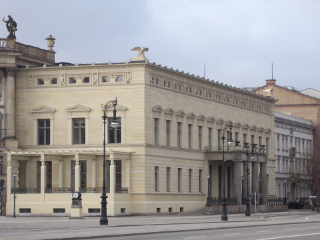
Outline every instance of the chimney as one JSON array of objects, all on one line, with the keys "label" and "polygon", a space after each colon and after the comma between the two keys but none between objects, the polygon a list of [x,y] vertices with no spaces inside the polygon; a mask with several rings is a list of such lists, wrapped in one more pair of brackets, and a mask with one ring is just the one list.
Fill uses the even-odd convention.
[{"label": "chimney", "polygon": [[274,79],[268,79],[270,80],[266,80],[267,87],[268,86],[275,86],[275,84],[276,80]]}]

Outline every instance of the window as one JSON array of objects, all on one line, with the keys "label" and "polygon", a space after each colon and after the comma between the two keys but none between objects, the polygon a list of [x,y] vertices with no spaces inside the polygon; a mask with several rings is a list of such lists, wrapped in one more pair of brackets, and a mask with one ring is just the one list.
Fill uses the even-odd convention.
[{"label": "window", "polygon": [[75,84],[76,83],[76,79],[74,77],[70,77],[69,80],[70,85],[71,84]]},{"label": "window", "polygon": [[255,135],[251,135],[251,144],[255,144],[255,140],[254,142],[255,138]]},{"label": "window", "polygon": [[212,128],[209,127],[208,130],[208,150],[211,150],[212,140]]},{"label": "window", "polygon": [[39,161],[37,161],[37,193],[40,193],[41,191],[41,162]]},{"label": "window", "polygon": [[218,129],[218,151],[222,150],[221,147],[221,129]]},{"label": "window", "polygon": [[39,84],[37,85],[44,85],[44,81],[42,79],[38,79],[37,83]]},{"label": "window", "polygon": [[191,149],[192,147],[192,124],[188,124],[188,148]]},{"label": "window", "polygon": [[87,167],[86,160],[82,160],[84,161],[80,161],[80,191],[82,192],[86,192],[87,183],[86,179],[87,180],[86,176],[87,174]]},{"label": "window", "polygon": [[269,138],[266,138],[266,153],[269,154]]},{"label": "window", "polygon": [[54,78],[51,80],[51,84],[57,84],[57,78]]},{"label": "window", "polygon": [[282,137],[282,149],[283,151],[285,147],[284,142],[284,137]]},{"label": "window", "polygon": [[116,82],[123,82],[123,76],[119,76],[116,78]]},{"label": "window", "polygon": [[115,160],[115,164],[116,174],[115,175],[116,179],[116,187],[115,185],[116,192],[117,192],[121,191],[122,187],[122,161],[120,160]]},{"label": "window", "polygon": [[156,192],[160,190],[159,189],[158,183],[159,179],[158,180],[159,176],[159,168],[157,165],[155,168],[155,190]]},{"label": "window", "polygon": [[189,179],[189,192],[192,192],[192,169],[189,169],[189,177],[188,175]]},{"label": "window", "polygon": [[70,77],[69,79],[69,83],[71,84],[75,84],[77,83],[77,79],[79,84],[79,82],[84,83],[90,83],[90,78],[88,77],[84,77],[78,76],[80,77]]},{"label": "window", "polygon": [[106,76],[102,76],[102,82],[109,82],[110,81],[108,77]]},{"label": "window", "polygon": [[166,146],[170,146],[170,127],[171,121],[170,120],[166,120]]},{"label": "window", "polygon": [[181,142],[182,136],[181,127],[182,123],[181,122],[177,122],[177,147],[180,148],[181,148]]},{"label": "window", "polygon": [[88,211],[88,213],[100,213],[100,208],[89,208]]},{"label": "window", "polygon": [[158,145],[158,138],[159,132],[159,128],[158,123],[159,125],[159,120],[158,118],[154,118],[154,144],[157,145]]},{"label": "window", "polygon": [[181,192],[181,188],[182,178],[182,168],[178,168],[178,192]]},{"label": "window", "polygon": [[38,119],[38,145],[50,145],[50,119]]},{"label": "window", "polygon": [[202,192],[202,169],[199,169],[199,177],[198,181],[199,185],[199,192]]},{"label": "window", "polygon": [[111,120],[114,118],[112,117],[108,117],[108,130],[109,136],[108,141],[109,145],[111,143],[121,143],[121,122],[121,118],[119,117],[118,116],[117,120],[120,124],[117,128],[113,128],[111,125]]},{"label": "window", "polygon": [[[3,156],[0,156],[0,173],[3,173]],[[0,188],[2,188],[2,187],[0,183]],[[0,182],[1,183],[1,180]]]},{"label": "window", "polygon": [[53,211],[53,213],[65,213],[65,208],[54,208]]},{"label": "window", "polygon": [[170,192],[171,188],[171,184],[170,186],[171,180],[171,168],[169,167],[167,167],[166,172],[166,188],[167,192]]},{"label": "window", "polygon": [[73,130],[73,144],[85,144],[85,118],[74,118],[73,120],[72,118]]},{"label": "window", "polygon": [[243,143],[248,143],[247,140],[247,134],[243,134]]},{"label": "window", "polygon": [[198,126],[199,136],[199,150],[203,149],[202,148],[202,126]]},{"label": "window", "polygon": [[31,208],[19,208],[19,213],[31,213]]}]

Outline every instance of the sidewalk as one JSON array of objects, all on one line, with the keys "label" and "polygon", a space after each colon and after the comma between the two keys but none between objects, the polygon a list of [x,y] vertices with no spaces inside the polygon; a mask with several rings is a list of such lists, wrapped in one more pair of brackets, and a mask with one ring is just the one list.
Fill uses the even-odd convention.
[{"label": "sidewalk", "polygon": [[244,214],[228,214],[228,222],[221,222],[221,215],[213,215],[183,216],[179,215],[151,216],[138,216],[116,217],[109,217],[109,226],[100,226],[99,218],[94,217],[90,217],[80,220],[71,220],[66,217],[45,217],[41,218],[33,217],[20,217],[16,218],[0,217],[0,239],[87,239],[99,236],[113,236],[150,233],[198,230],[221,228],[232,228],[248,226],[255,226],[281,224],[290,224],[310,222],[320,222],[320,215],[310,211],[298,211],[263,213],[257,213],[256,218],[254,213],[249,217],[244,216]]}]

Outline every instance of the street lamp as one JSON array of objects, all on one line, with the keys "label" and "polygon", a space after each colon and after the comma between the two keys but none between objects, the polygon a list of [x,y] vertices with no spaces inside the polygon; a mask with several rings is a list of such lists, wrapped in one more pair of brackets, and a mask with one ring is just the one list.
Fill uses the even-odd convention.
[{"label": "street lamp", "polygon": [[249,150],[250,146],[249,148],[249,143],[244,143],[245,146],[243,147],[246,149],[247,161],[247,166],[246,170],[247,174],[247,181],[246,186],[247,184],[247,190],[246,205],[246,209],[245,216],[249,216],[251,215],[250,210],[250,201],[249,197],[250,199],[249,190]]},{"label": "street lamp", "polygon": [[222,167],[223,175],[223,190],[222,207],[222,212],[221,221],[228,221],[227,210],[227,206],[225,190],[225,165],[224,148],[225,138],[224,134],[226,129],[229,128],[230,128],[230,137],[231,138],[227,139],[229,148],[234,146],[234,143],[232,139],[232,130],[233,126],[231,122],[231,124],[226,126],[225,127],[222,132],[223,153],[223,169]]},{"label": "street lamp", "polygon": [[105,104],[103,111],[104,111],[104,115],[101,117],[103,118],[104,130],[103,137],[104,135],[103,142],[103,181],[101,201],[101,214],[100,225],[108,225],[107,212],[107,200],[106,191],[105,172],[106,166],[105,153],[106,139],[105,128],[107,116],[106,112],[108,107],[112,106],[114,107],[113,112],[113,117],[111,121],[111,127],[116,128],[121,124],[117,121],[116,114],[117,97],[115,100],[114,100],[112,100]]},{"label": "street lamp", "polygon": [[206,206],[210,206],[210,200],[211,196],[210,191],[210,174],[208,174],[206,175],[208,182],[208,193]]}]

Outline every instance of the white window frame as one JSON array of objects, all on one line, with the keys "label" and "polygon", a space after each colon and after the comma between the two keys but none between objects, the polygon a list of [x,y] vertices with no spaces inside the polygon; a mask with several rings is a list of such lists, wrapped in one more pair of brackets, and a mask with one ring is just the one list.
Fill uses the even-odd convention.
[{"label": "white window frame", "polygon": [[[43,106],[31,110],[33,117],[33,145],[38,145],[38,124],[38,119],[50,119],[50,145],[53,145],[54,141],[54,115],[55,109],[48,107],[43,105]],[[48,145],[39,145],[40,146],[50,146]]]}]

